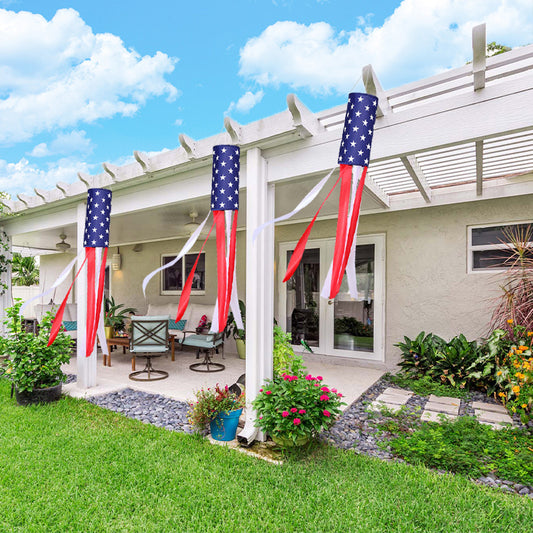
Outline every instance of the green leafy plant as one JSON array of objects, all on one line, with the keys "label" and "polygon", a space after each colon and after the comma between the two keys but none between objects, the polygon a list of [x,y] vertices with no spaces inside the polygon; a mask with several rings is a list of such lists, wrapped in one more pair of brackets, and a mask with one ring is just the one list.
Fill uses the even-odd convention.
[{"label": "green leafy plant", "polygon": [[125,320],[129,318],[130,314],[134,314],[138,311],[135,308],[125,307],[124,304],[116,304],[114,298],[110,297],[111,298],[105,298],[105,308],[104,325],[108,327],[113,327],[119,329],[124,328]]},{"label": "green leafy plant", "polygon": [[334,319],[334,334],[347,334],[358,337],[373,337],[373,328],[364,324],[364,323],[357,320],[356,318],[347,316]]},{"label": "green leafy plant", "polygon": [[39,268],[34,257],[30,256],[23,256],[18,253],[14,253],[12,260],[12,284],[18,286],[28,286],[37,285],[39,282]]},{"label": "green leafy plant", "polygon": [[238,395],[230,391],[226,384],[222,389],[218,383],[216,386],[205,389],[203,388],[195,392],[196,400],[189,402],[189,409],[188,416],[190,424],[198,431],[204,430],[208,423],[217,417],[219,413],[232,411],[245,407],[245,393]]},{"label": "green leafy plant", "polygon": [[243,323],[244,329],[238,328],[233,312],[229,312],[227,323],[225,330],[225,335],[227,339],[231,336],[236,340],[240,339],[241,340],[246,341],[246,335],[245,331],[246,327],[246,307],[245,303],[241,300],[239,300],[239,307]]},{"label": "green leafy plant", "polygon": [[273,374],[278,377],[284,373],[297,373],[305,367],[301,356],[295,354],[291,343],[291,335],[283,331],[281,327],[276,324],[273,330],[274,334],[273,357]]},{"label": "green leafy plant", "polygon": [[474,478],[491,473],[504,479],[533,485],[533,437],[526,432],[513,429],[504,429],[496,431],[489,427],[481,424],[473,417],[460,417],[455,420],[444,420],[440,423],[423,422],[414,432],[399,432],[387,443],[393,453],[411,463],[421,463],[433,468],[464,474]]},{"label": "green leafy plant", "polygon": [[394,345],[400,348],[402,354],[399,365],[406,373],[418,373],[423,374],[430,370],[434,365],[436,360],[436,352],[445,345],[445,341],[441,338],[431,333],[426,335],[425,332],[420,332],[416,338],[412,340],[408,337],[404,335],[404,342],[400,342]]},{"label": "green leafy plant", "polygon": [[468,390],[458,389],[447,383],[443,383],[439,380],[435,380],[431,375],[425,375],[415,376],[401,372],[398,374],[392,375],[390,374],[383,376],[390,382],[400,387],[409,389],[419,396],[428,396],[432,395],[439,396],[449,396],[467,398],[471,396]]},{"label": "green leafy plant", "polygon": [[253,403],[259,415],[255,425],[272,436],[286,439],[292,443],[297,444],[300,438],[315,438],[321,430],[330,427],[341,412],[342,396],[336,389],[325,386],[320,375],[315,377],[302,371],[292,374],[285,373],[266,382]]},{"label": "green leafy plant", "polygon": [[54,342],[48,347],[48,343],[53,317],[52,313],[45,314],[41,320],[38,334],[29,333],[25,331],[20,313],[21,301],[17,299],[17,303],[12,307],[6,309],[8,318],[5,322],[7,333],[0,344],[0,354],[8,357],[0,371],[20,392],[44,388],[54,386],[64,381],[66,378],[61,370],[61,365],[69,362],[71,356],[73,339],[63,331],[59,332]]}]

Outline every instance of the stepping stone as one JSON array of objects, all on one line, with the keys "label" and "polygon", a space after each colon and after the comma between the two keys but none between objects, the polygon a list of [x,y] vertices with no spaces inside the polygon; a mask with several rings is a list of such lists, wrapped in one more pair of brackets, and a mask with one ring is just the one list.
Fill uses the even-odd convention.
[{"label": "stepping stone", "polygon": [[425,411],[431,411],[439,413],[444,413],[457,416],[459,412],[459,405],[450,405],[439,403],[428,401],[425,406]]},{"label": "stepping stone", "polygon": [[475,415],[480,422],[486,422],[503,424],[506,423],[512,425],[513,422],[511,417],[507,414],[499,413],[477,409],[475,411]]},{"label": "stepping stone", "polygon": [[406,390],[390,387],[386,389],[385,389],[382,394],[391,395],[401,396],[406,397],[406,399],[410,398],[414,393],[410,391],[406,391]]},{"label": "stepping stone", "polygon": [[461,400],[460,398],[450,397],[440,397],[432,394],[429,398],[429,402],[432,402],[446,405],[455,406],[460,406]]},{"label": "stepping stone", "polygon": [[477,402],[473,402],[472,406],[474,410],[479,410],[488,411],[496,413],[508,414],[507,409],[503,406],[499,404],[494,404],[476,401]]},{"label": "stepping stone", "polygon": [[397,411],[401,408],[401,404],[395,404],[383,402],[383,401],[376,400],[371,403],[369,407],[372,411],[379,412],[383,410],[383,409],[387,409],[393,412]]},{"label": "stepping stone", "polygon": [[377,401],[394,404],[399,405],[404,405],[407,401],[410,398],[401,396],[383,393],[377,397],[376,401]]},{"label": "stepping stone", "polygon": [[449,414],[441,413],[433,411],[429,411],[425,410],[422,415],[421,418],[423,421],[438,422],[438,423],[442,422],[443,418],[446,419],[453,419],[457,418],[457,416]]},{"label": "stepping stone", "polygon": [[495,430],[499,430],[510,427],[506,424],[502,424],[496,423],[486,422],[479,420],[480,423],[484,425],[487,425],[491,427]]}]

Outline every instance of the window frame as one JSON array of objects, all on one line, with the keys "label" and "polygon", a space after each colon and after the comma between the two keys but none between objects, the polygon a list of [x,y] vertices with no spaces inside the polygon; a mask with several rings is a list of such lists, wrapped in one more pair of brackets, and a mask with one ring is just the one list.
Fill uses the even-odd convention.
[{"label": "window frame", "polygon": [[[182,295],[182,289],[176,290],[169,290],[164,288],[165,272],[164,270],[160,272],[160,295]],[[181,258],[182,276],[183,283],[185,283],[186,277],[186,257],[194,257],[194,261],[200,252],[191,252],[186,254]],[[170,258],[174,259],[179,253],[162,253],[160,256],[160,266],[164,266],[164,258]],[[206,295],[206,289],[199,289],[191,288],[191,295]],[[200,254],[204,257],[204,265],[206,265],[206,253],[205,251]],[[204,288],[207,282],[206,270],[204,273],[205,277]]]},{"label": "window frame", "polygon": [[502,243],[494,244],[472,245],[472,234],[474,229],[492,228],[501,226],[508,227],[529,224],[533,227],[533,220],[521,220],[523,221],[503,222],[497,222],[489,224],[471,225],[467,227],[467,274],[490,274],[503,273],[507,271],[507,268],[487,268],[483,269],[479,268],[474,268],[474,252],[479,251],[485,251],[507,249],[508,245]]}]

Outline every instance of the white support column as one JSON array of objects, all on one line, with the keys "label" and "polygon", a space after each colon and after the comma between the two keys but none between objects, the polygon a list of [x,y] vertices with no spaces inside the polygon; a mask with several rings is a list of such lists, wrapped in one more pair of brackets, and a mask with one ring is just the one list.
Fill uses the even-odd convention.
[{"label": "white support column", "polygon": [[[7,286],[6,290],[0,289],[1,294],[0,299],[0,332],[1,334],[5,333],[4,321],[7,317],[5,309],[13,305],[12,294],[12,282],[11,277],[12,273],[11,262],[8,262],[6,271],[0,276],[0,281]],[[0,238],[7,246],[8,250],[0,250],[1,255],[5,256],[7,260],[11,260],[12,256],[12,244],[11,237],[7,236],[4,236],[4,228],[0,226],[0,231],[2,234]]]},{"label": "white support column", "polygon": [[[256,414],[250,407],[250,402],[254,400],[265,380],[272,377],[274,297],[274,226],[270,226],[263,231],[253,244],[252,239],[253,229],[274,217],[274,185],[267,184],[267,166],[259,148],[253,148],[247,152],[246,166],[247,172],[246,271],[246,393],[248,405],[246,417],[246,425],[242,433],[249,435],[254,426]],[[264,440],[264,435],[258,434],[258,440]]]},{"label": "white support column", "polygon": [[[96,385],[96,348],[93,352],[90,357],[86,357],[85,351],[86,339],[87,305],[87,269],[85,265],[77,279],[76,285],[77,305],[77,385],[81,388],[89,388]],[[84,259],[84,245],[83,247],[86,210],[86,205],[84,202],[77,205],[77,244],[79,257],[77,269],[79,269]]]}]

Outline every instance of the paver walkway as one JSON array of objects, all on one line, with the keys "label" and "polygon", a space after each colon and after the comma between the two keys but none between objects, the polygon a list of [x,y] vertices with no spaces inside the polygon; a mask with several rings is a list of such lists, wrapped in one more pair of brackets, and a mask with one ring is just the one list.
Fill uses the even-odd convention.
[{"label": "paver walkway", "polygon": [[[441,422],[445,419],[455,419],[460,415],[461,399],[453,397],[439,397],[431,394],[426,404],[420,419],[426,421]],[[484,402],[474,402],[472,406],[474,410],[474,414],[481,423],[489,425],[496,429],[500,429],[507,426],[513,426],[513,422],[507,411],[503,406]],[[380,394],[372,403],[370,408],[375,411],[379,411],[384,408],[394,412],[399,410],[402,406],[406,404],[413,395],[411,391],[389,387]]]}]

